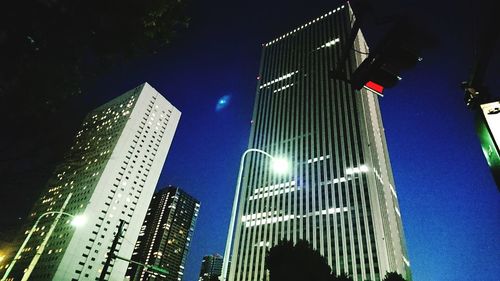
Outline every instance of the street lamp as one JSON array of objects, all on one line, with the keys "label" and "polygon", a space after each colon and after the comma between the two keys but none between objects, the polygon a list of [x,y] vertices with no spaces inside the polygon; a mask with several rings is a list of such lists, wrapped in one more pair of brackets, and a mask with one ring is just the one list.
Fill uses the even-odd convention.
[{"label": "street lamp", "polygon": [[272,157],[272,168],[276,174],[284,174],[288,173],[289,169],[289,164],[287,160],[283,158],[279,158],[274,157],[273,159]]},{"label": "street lamp", "polygon": [[39,223],[43,217],[56,214],[57,215],[49,230],[45,236],[43,240],[35,254],[31,262],[25,272],[21,281],[28,280],[28,279],[35,266],[43,252],[46,245],[56,225],[60,218],[64,215],[69,216],[72,220],[71,225],[76,227],[80,226],[85,223],[86,219],[83,215],[74,215],[63,211],[68,203],[73,193],[70,193],[63,204],[63,205],[59,211],[52,211],[46,212],[40,215],[37,219],[20,247],[0,281],[5,281],[19,258],[27,243],[35,231]]},{"label": "street lamp", "polygon": [[241,157],[239,171],[237,181],[236,190],[232,210],[228,232],[228,238],[226,243],[223,261],[222,274],[222,281],[226,281],[229,259],[230,250],[232,242],[234,227],[239,196],[240,191],[241,187],[242,176],[244,163],[246,155],[251,152],[255,152],[260,153],[266,156],[271,159],[271,166],[273,171],[278,174],[286,174],[289,170],[289,164],[286,159],[282,158],[275,157],[268,153],[260,149],[250,148],[245,151]]},{"label": "street lamp", "polygon": [[83,215],[78,215],[72,216],[74,215],[66,214],[73,217],[72,218],[71,225],[75,227],[79,227],[84,225],[86,222],[87,218]]}]

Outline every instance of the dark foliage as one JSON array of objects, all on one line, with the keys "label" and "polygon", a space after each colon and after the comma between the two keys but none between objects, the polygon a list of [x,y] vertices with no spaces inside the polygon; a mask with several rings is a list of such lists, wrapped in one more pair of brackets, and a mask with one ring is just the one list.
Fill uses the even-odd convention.
[{"label": "dark foliage", "polygon": [[166,45],[179,27],[187,24],[187,19],[183,14],[184,2],[173,0],[159,0],[137,1],[132,0],[114,1],[81,0],[69,1],[58,0],[48,1],[41,0],[37,1],[4,1],[0,10],[0,60],[2,64],[0,68],[0,94],[3,98],[22,94],[31,102],[48,109],[52,109],[65,99],[81,92],[82,79],[94,76],[104,67],[135,55],[153,53]]},{"label": "dark foliage", "polygon": [[341,274],[331,278],[332,281],[353,281],[353,278],[349,275],[346,273],[341,273]]},{"label": "dark foliage", "polygon": [[406,281],[403,277],[403,276],[396,272],[391,272],[387,273],[383,280],[384,281]]},{"label": "dark foliage", "polygon": [[[269,270],[269,281],[353,281],[353,277],[346,273],[342,273],[338,275],[333,274],[326,260],[318,251],[314,250],[310,244],[306,241],[299,241],[294,246],[293,242],[284,240],[280,242],[275,246],[271,248],[267,254],[265,264],[266,269]],[[406,281],[401,275],[396,272],[388,272],[382,281]]]},{"label": "dark foliage", "polygon": [[325,259],[320,255],[318,251],[315,251],[307,241],[299,241],[294,246],[292,241],[283,241],[269,250],[267,255],[265,265],[269,271],[270,281],[302,281],[306,280],[313,281],[328,281],[331,277],[331,270]]}]

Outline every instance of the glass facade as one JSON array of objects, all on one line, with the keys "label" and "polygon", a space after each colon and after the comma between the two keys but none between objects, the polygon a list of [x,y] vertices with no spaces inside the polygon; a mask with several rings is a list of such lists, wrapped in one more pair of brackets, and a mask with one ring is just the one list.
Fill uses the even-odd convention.
[{"label": "glass facade", "polygon": [[223,258],[220,254],[215,254],[213,255],[204,256],[203,259],[201,267],[198,281],[210,281],[219,280],[221,273],[222,268]]},{"label": "glass facade", "polygon": [[146,270],[143,268],[131,263],[127,272],[127,280],[151,280],[182,281],[185,263],[195,226],[199,211],[200,205],[199,201],[195,199],[177,187],[170,186],[154,194],[143,224],[131,259],[138,262],[149,265],[153,265],[167,270],[168,274],[164,275]]},{"label": "glass facade", "polygon": [[[345,5],[323,15],[263,45],[262,57],[253,116],[249,147],[263,150],[274,156],[286,158],[292,163],[292,170],[286,175],[274,175],[269,168],[269,159],[261,154],[251,154],[246,161],[231,254],[231,266],[227,278],[231,281],[258,281],[267,279],[264,263],[267,250],[281,240],[307,240],[325,257],[335,273],[348,272],[356,281],[367,280],[381,280],[387,271],[398,271],[409,280],[411,279],[400,215],[383,129],[377,97],[365,91],[356,91],[346,82],[329,78],[329,72],[336,67],[343,45],[349,36],[353,14],[349,7]],[[353,47],[360,52],[354,53],[342,64],[350,74],[363,59],[364,54],[369,51],[360,32]]]}]

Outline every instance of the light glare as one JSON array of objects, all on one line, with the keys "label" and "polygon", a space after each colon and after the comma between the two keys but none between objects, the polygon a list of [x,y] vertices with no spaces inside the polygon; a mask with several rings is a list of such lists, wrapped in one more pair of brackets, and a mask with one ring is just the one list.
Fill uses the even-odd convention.
[{"label": "light glare", "polygon": [[368,170],[368,166],[364,165],[361,165],[360,167],[360,171],[363,172],[368,172],[369,168]]},{"label": "light glare", "polygon": [[289,165],[287,160],[282,158],[274,158],[272,162],[272,168],[276,174],[283,174],[287,173],[289,169]]},{"label": "light glare", "polygon": [[71,224],[72,226],[77,227],[83,226],[86,222],[86,217],[82,215],[77,215],[72,219]]}]

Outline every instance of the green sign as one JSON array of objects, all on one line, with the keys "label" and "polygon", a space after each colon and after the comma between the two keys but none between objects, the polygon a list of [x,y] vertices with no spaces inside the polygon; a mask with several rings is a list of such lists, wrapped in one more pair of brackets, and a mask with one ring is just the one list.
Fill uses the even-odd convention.
[{"label": "green sign", "polygon": [[478,136],[482,147],[483,153],[489,166],[497,186],[500,190],[500,153],[499,149],[500,137],[500,102],[492,102],[494,103],[482,104],[481,109],[476,117],[476,127]]},{"label": "green sign", "polygon": [[168,271],[165,269],[161,267],[153,265],[147,267],[152,271],[153,271],[157,273],[166,274],[168,274]]}]

